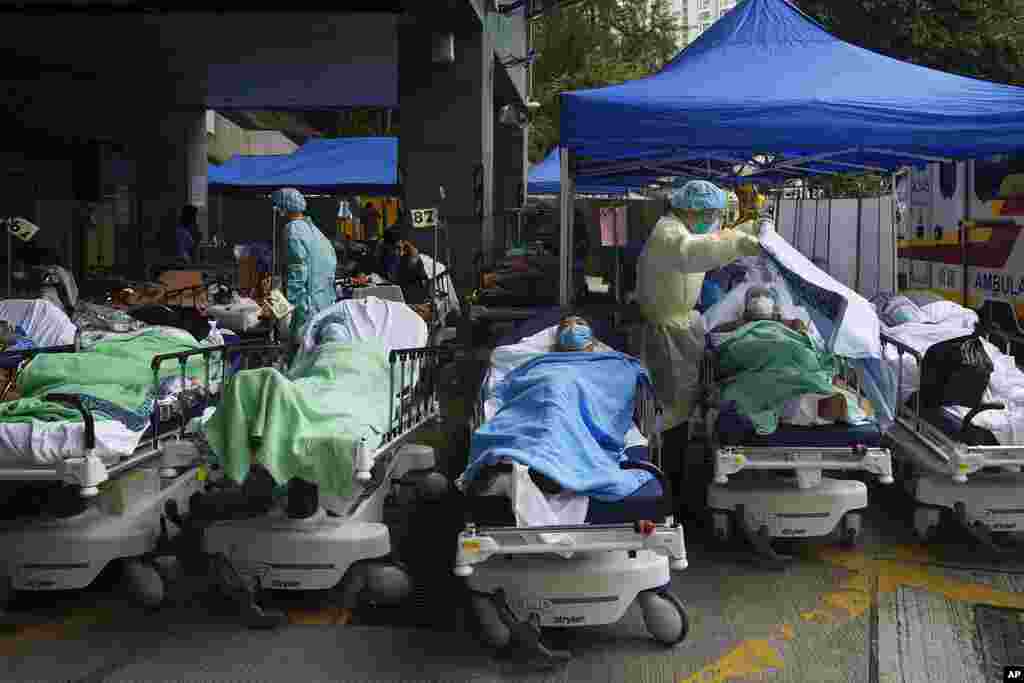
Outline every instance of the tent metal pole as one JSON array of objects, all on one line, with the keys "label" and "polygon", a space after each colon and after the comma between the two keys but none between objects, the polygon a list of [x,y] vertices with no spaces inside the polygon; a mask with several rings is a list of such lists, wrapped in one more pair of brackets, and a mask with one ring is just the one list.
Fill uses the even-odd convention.
[{"label": "tent metal pole", "polygon": [[559,302],[560,306],[568,306],[570,301],[570,282],[572,265],[571,238],[573,228],[575,187],[572,167],[571,150],[563,146],[560,150],[560,224],[561,228],[560,237],[560,265]]},{"label": "tent metal pole", "polygon": [[812,235],[812,251],[810,259],[812,263],[816,261],[817,231],[818,226],[819,200],[815,197],[814,218],[814,227]]},{"label": "tent metal pole", "polygon": [[961,239],[962,247],[961,251],[962,259],[962,305],[968,308],[968,279],[969,275],[968,270],[969,265],[968,250],[968,241],[969,237],[968,224],[971,218],[971,203],[970,198],[972,190],[970,178],[973,161],[969,160],[964,162],[964,218]]},{"label": "tent metal pole", "polygon": [[855,283],[854,290],[860,295],[861,272],[862,230],[863,204],[863,198],[858,195],[857,202],[857,223],[856,238],[857,242],[856,246],[855,275]]},{"label": "tent metal pole", "polygon": [[828,200],[828,214],[826,232],[826,272],[831,273],[830,267],[831,263],[831,226],[832,208],[834,199],[830,196]]},{"label": "tent metal pole", "polygon": [[892,255],[892,292],[898,295],[898,277],[899,265],[897,241],[897,196],[896,192],[897,182],[897,173],[894,172],[891,177],[892,182],[890,204],[891,204],[890,219],[890,235]]},{"label": "tent metal pole", "polygon": [[781,224],[782,220],[782,194],[779,190],[778,193],[775,193],[775,226]]},{"label": "tent metal pole", "polygon": [[13,298],[13,251],[12,234],[9,227],[6,231],[7,235],[7,298]]},{"label": "tent metal pole", "polygon": [[803,216],[803,198],[802,187],[801,191],[796,202],[795,219],[794,225],[795,229],[794,240],[794,248],[800,251],[800,242],[803,230],[802,220]]},{"label": "tent metal pole", "polygon": [[878,209],[877,229],[878,229],[878,271],[876,282],[876,294],[882,291],[883,284],[882,280],[881,265],[882,241],[882,229],[881,220],[882,214],[881,209],[882,199],[880,196],[877,201]]}]

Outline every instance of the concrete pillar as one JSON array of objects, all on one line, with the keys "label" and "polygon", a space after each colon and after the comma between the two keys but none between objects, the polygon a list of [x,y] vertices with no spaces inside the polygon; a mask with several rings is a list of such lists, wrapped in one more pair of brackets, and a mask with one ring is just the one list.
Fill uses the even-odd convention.
[{"label": "concrete pillar", "polygon": [[[450,248],[452,269],[460,285],[467,286],[473,279],[472,256],[482,248],[489,250],[493,238],[492,215],[493,209],[493,167],[492,154],[494,109],[491,83],[493,71],[493,52],[479,19],[474,16],[469,21],[455,22],[449,17],[426,13],[401,25],[399,31],[399,163],[403,173],[404,207],[409,210],[440,207],[449,226],[447,240],[442,241],[442,258],[446,258],[445,247]],[[435,64],[432,60],[432,38],[434,33],[455,33],[455,59],[453,64]],[[415,244],[427,253],[433,253],[433,235],[424,231],[411,237]],[[440,186],[445,187],[446,199],[442,203],[438,195]]]},{"label": "concrete pillar", "polygon": [[522,169],[525,140],[525,129],[511,127],[497,123],[495,128],[494,161],[494,190],[495,214],[500,217],[495,226],[496,248],[502,247],[501,241],[513,239],[517,231],[517,221],[510,211],[519,208],[522,204],[522,197],[520,193],[520,185],[524,182]]},{"label": "concrete pillar", "polygon": [[206,185],[208,147],[204,109],[191,111],[166,111],[161,115],[151,113],[140,121],[140,128],[145,127],[149,135],[138,135],[132,150],[136,158],[138,171],[139,223],[145,235],[143,242],[144,258],[146,266],[160,265],[173,259],[173,255],[168,253],[182,206],[191,203],[199,207],[199,226],[201,234],[206,236],[208,229],[208,201]]}]

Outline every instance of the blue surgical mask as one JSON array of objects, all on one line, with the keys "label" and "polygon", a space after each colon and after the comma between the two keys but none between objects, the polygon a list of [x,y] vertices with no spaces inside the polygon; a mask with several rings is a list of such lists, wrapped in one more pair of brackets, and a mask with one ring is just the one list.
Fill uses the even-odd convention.
[{"label": "blue surgical mask", "polygon": [[558,335],[558,344],[564,349],[576,351],[581,351],[591,344],[592,340],[592,333],[589,327],[585,325],[576,324],[563,328]]},{"label": "blue surgical mask", "polygon": [[704,234],[714,232],[719,226],[719,221],[715,220],[716,221],[703,222],[699,222],[694,225],[692,230],[696,234]]}]

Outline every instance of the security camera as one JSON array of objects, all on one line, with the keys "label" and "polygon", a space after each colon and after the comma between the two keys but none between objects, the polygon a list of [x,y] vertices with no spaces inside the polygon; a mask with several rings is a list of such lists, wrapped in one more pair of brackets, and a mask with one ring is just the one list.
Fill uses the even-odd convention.
[{"label": "security camera", "polygon": [[529,124],[529,113],[524,107],[517,105],[505,105],[499,111],[499,122],[503,125],[523,128]]}]

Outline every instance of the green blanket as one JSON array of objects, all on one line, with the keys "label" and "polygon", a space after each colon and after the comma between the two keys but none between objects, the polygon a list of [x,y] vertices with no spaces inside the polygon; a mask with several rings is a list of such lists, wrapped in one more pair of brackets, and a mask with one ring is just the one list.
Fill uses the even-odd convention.
[{"label": "green blanket", "polygon": [[240,372],[229,382],[218,409],[205,425],[207,440],[228,476],[238,482],[244,481],[252,464],[263,464],[280,486],[294,477],[318,484],[324,493],[344,497],[351,493],[354,468],[355,447],[365,437],[369,448],[379,447],[389,419],[390,371],[387,347],[376,339],[349,344],[323,344],[295,365],[287,377],[274,369],[266,368]]},{"label": "green blanket", "polygon": [[832,381],[838,370],[836,359],[832,354],[817,350],[809,337],[774,321],[759,321],[745,325],[734,332],[719,348],[719,366],[722,375],[729,379],[723,381],[721,397],[723,402],[735,402],[737,411],[752,420],[758,434],[772,434],[777,428],[781,407],[788,400],[804,394],[813,393],[830,395],[838,392]]},{"label": "green blanket", "polygon": [[[151,418],[154,401],[157,397],[150,363],[154,356],[199,348],[201,344],[155,330],[146,330],[137,334],[113,336],[97,343],[93,348],[75,353],[43,354],[36,357],[19,373],[17,384],[21,399],[0,405],[0,422],[15,422],[81,420],[80,414],[67,406],[46,401],[44,397],[51,393],[76,394],[98,416],[118,420],[134,431],[144,430]],[[186,374],[193,380],[203,378],[203,363],[201,355],[190,360]],[[180,375],[178,362],[166,362],[161,369],[162,384]]]}]

